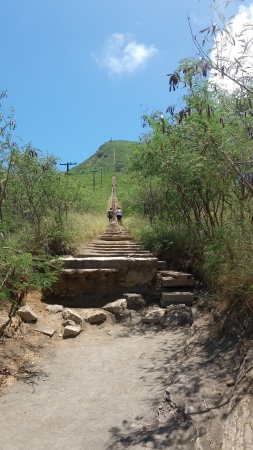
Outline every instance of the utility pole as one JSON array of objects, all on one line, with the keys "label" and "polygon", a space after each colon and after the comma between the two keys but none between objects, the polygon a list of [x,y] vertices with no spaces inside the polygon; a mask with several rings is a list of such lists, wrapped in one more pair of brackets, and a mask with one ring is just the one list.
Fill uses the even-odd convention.
[{"label": "utility pole", "polygon": [[66,166],[66,173],[67,175],[69,171],[69,167],[73,165],[74,165],[78,164],[76,162],[74,163],[69,162],[65,163],[60,163],[60,165],[62,165]]},{"label": "utility pole", "polygon": [[96,182],[95,178],[95,174],[97,171],[98,170],[94,170],[90,172],[94,173],[93,174],[93,191],[95,191],[95,186]]},{"label": "utility pole", "polygon": [[114,146],[114,172],[115,174],[116,166],[116,153],[115,144]]},{"label": "utility pole", "polygon": [[100,184],[102,185],[103,178],[102,177],[103,169],[100,169],[100,176],[101,174],[100,179]]}]

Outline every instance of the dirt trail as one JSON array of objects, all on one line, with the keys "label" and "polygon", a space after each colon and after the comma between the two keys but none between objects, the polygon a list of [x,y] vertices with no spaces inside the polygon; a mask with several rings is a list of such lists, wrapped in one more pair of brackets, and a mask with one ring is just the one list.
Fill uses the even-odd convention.
[{"label": "dirt trail", "polygon": [[[215,325],[212,314],[193,307],[194,324],[176,328],[168,328],[132,322],[114,323],[106,321],[101,325],[88,325],[76,339],[63,339],[57,334],[52,338],[41,337],[41,359],[33,362],[32,369],[36,376],[29,376],[7,388],[0,400],[0,450],[26,450],[31,447],[37,450],[66,450],[70,448],[77,450],[118,450],[130,448],[136,450],[145,448],[164,450],[251,450],[253,446],[253,398],[252,393],[253,371],[253,359],[252,340],[242,339],[230,333],[222,338],[214,334]],[[36,333],[28,323],[21,327],[27,345],[27,337]],[[52,315],[51,320],[61,322],[60,316]],[[10,338],[6,343],[7,348],[14,343]],[[21,342],[21,334],[17,342]]]},{"label": "dirt trail", "polygon": [[[75,340],[61,341],[57,347],[44,351],[44,359],[36,369],[41,375],[30,380],[32,384],[16,383],[0,398],[0,449],[5,450],[25,450],[32,448],[39,450],[53,449],[100,450],[128,448],[170,448],[171,438],[165,430],[156,434],[151,430],[155,417],[155,400],[164,393],[164,383],[168,375],[173,372],[173,366],[180,355],[185,343],[186,336],[183,331],[157,332],[152,330],[135,332],[121,325],[114,325],[113,327],[91,328],[88,333],[84,332]],[[193,448],[191,441],[183,449]]]}]

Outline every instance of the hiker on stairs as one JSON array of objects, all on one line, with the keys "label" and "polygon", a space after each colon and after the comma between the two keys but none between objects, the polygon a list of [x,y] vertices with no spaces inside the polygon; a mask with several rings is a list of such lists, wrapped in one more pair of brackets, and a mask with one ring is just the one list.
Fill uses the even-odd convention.
[{"label": "hiker on stairs", "polygon": [[109,223],[111,223],[114,215],[112,208],[110,208],[107,213],[107,216],[109,220]]},{"label": "hiker on stairs", "polygon": [[122,217],[122,211],[120,207],[117,207],[116,214],[117,220],[120,224],[121,223]]}]

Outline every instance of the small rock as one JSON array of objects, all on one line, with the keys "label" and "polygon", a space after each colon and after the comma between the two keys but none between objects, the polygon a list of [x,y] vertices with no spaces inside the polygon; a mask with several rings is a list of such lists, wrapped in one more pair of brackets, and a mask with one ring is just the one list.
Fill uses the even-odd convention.
[{"label": "small rock", "polygon": [[226,383],[227,386],[230,387],[234,385],[235,385],[235,380],[233,379],[229,379]]},{"label": "small rock", "polygon": [[72,326],[74,326],[77,324],[72,320],[68,320],[70,319],[66,320],[61,324],[65,327],[69,325]]},{"label": "small rock", "polygon": [[48,305],[46,308],[46,309],[48,312],[56,314],[56,313],[61,312],[62,312],[64,308],[62,307],[64,306],[60,305],[54,304],[56,305]]},{"label": "small rock", "polygon": [[54,334],[56,330],[50,327],[46,324],[40,320],[39,320],[36,325],[34,329],[39,332],[40,332],[50,337],[52,337]]},{"label": "small rock", "polygon": [[32,308],[27,305],[26,305],[22,307],[17,311],[17,315],[21,317],[21,319],[27,322],[36,322],[38,318],[38,317],[34,311],[33,312]]},{"label": "small rock", "polygon": [[106,316],[105,312],[101,311],[92,310],[88,310],[84,313],[83,317],[85,321],[90,323],[91,324],[102,323],[106,320],[107,316]]},{"label": "small rock", "polygon": [[122,296],[125,297],[127,301],[127,307],[130,309],[139,309],[145,306],[146,305],[146,301],[145,300],[141,294],[131,293],[126,293]]},{"label": "small rock", "polygon": [[78,326],[73,326],[67,325],[64,329],[63,334],[63,338],[70,337],[75,337],[79,335],[81,331],[81,328]]},{"label": "small rock", "polygon": [[67,320],[71,320],[75,322],[77,324],[82,324],[83,320],[83,319],[78,313],[71,309],[67,309],[69,308],[65,309],[64,310],[62,314],[63,319]]},{"label": "small rock", "polygon": [[142,319],[143,322],[145,323],[152,324],[156,324],[160,323],[165,313],[165,310],[161,308],[154,308],[147,312],[147,313]]},{"label": "small rock", "polygon": [[10,327],[14,328],[14,330],[18,330],[16,329],[18,328],[21,321],[21,317],[12,317],[10,323]]},{"label": "small rock", "polygon": [[124,313],[127,307],[127,303],[126,299],[120,299],[113,302],[107,304],[101,309],[104,309],[114,314],[120,314]]},{"label": "small rock", "polygon": [[174,327],[178,326],[191,325],[192,323],[192,312],[191,307],[181,304],[177,305],[171,305],[167,307],[162,322],[163,327]]}]

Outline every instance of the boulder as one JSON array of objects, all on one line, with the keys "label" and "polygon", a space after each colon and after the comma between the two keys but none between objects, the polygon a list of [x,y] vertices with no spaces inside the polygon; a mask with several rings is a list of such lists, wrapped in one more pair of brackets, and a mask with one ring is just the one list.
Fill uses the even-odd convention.
[{"label": "boulder", "polygon": [[141,294],[131,293],[126,293],[122,295],[126,298],[127,304],[127,308],[130,309],[139,309],[145,306],[146,305],[146,301],[145,300]]},{"label": "boulder", "polygon": [[167,307],[161,323],[163,327],[174,327],[178,326],[191,325],[192,323],[192,312],[191,308],[181,304],[178,305],[171,305]]},{"label": "boulder", "polygon": [[161,319],[162,320],[165,313],[165,310],[161,308],[157,307],[158,308],[153,308],[147,311],[145,315],[142,317],[142,321],[145,323],[150,324],[157,324],[161,323]]},{"label": "boulder", "polygon": [[103,309],[110,312],[114,314],[123,314],[127,307],[127,300],[123,298],[124,299],[119,299],[113,302],[107,304],[101,309]]},{"label": "boulder", "polygon": [[81,331],[81,327],[77,326],[75,326],[67,325],[64,329],[63,334],[63,338],[71,337],[75,337],[79,335]]},{"label": "boulder", "polygon": [[83,320],[83,319],[78,313],[73,310],[69,308],[65,308],[62,314],[63,319],[67,320],[71,320],[75,322],[77,324],[82,324]]},{"label": "boulder", "polygon": [[83,314],[83,319],[91,324],[98,324],[103,323],[106,319],[107,317],[105,312],[101,310],[96,310],[88,309],[90,310],[86,310]]},{"label": "boulder", "polygon": [[47,311],[51,313],[54,313],[55,314],[59,312],[63,312],[64,308],[62,305],[58,305],[57,304],[53,305],[48,305],[46,308]]},{"label": "boulder", "polygon": [[17,311],[17,315],[21,317],[21,319],[27,322],[36,322],[38,318],[38,317],[34,311],[33,312],[32,308],[27,305],[26,305],[22,307]]}]

